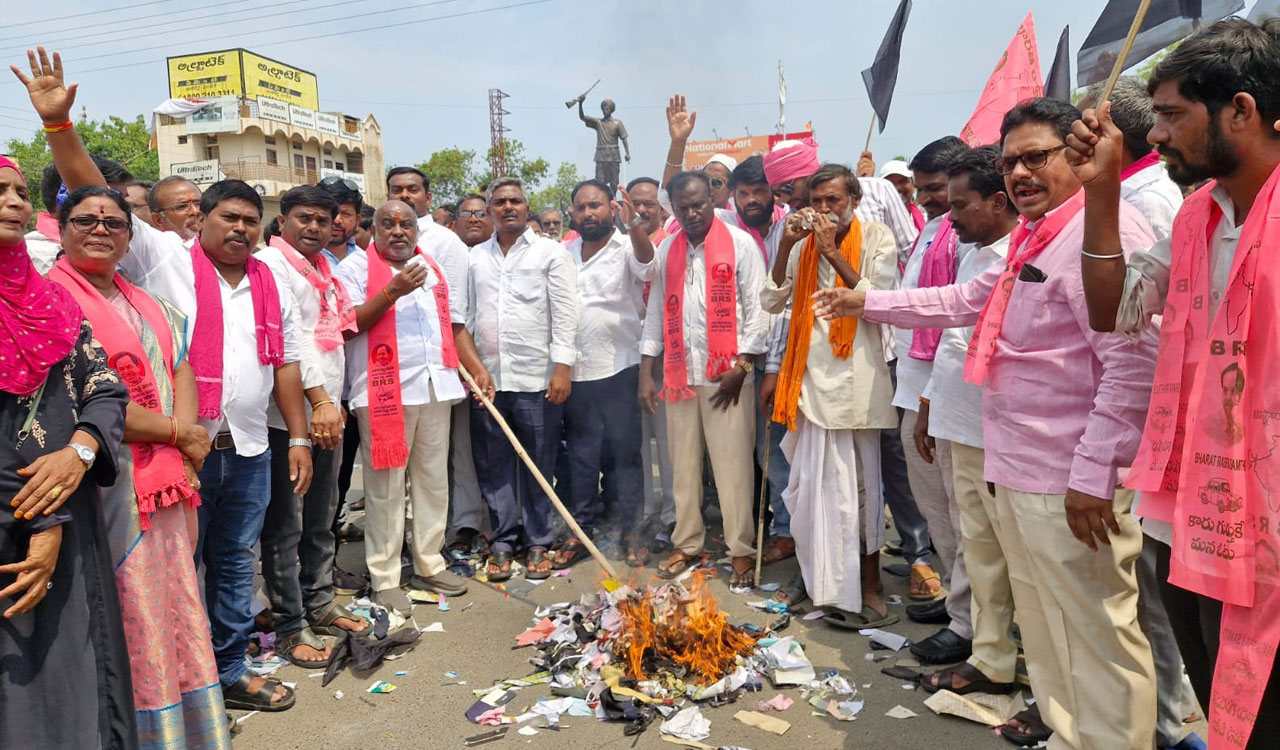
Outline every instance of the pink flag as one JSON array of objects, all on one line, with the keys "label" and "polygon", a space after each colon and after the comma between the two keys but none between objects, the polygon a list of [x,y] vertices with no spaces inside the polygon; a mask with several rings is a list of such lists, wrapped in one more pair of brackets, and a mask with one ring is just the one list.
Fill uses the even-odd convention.
[{"label": "pink flag", "polygon": [[974,113],[961,131],[960,138],[971,146],[977,147],[998,142],[1000,125],[1005,114],[1021,101],[1042,96],[1043,89],[1037,45],[1032,16],[1029,12],[998,62],[982,93]]}]

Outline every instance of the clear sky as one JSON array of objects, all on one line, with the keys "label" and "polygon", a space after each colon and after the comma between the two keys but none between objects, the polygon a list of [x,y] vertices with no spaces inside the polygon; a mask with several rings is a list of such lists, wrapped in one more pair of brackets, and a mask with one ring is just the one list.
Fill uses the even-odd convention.
[{"label": "clear sky", "polygon": [[[664,106],[670,93],[684,92],[698,115],[694,139],[774,133],[777,120],[777,65],[780,58],[786,71],[788,131],[812,121],[824,160],[855,162],[872,114],[859,72],[870,64],[897,3],[893,0],[814,0],[798,4],[760,0],[657,0],[632,3],[601,0],[227,0],[214,7],[198,0],[105,1],[66,0],[56,3],[8,3],[0,36],[0,61],[25,62],[23,47],[40,43],[62,50],[70,79],[81,83],[79,99],[92,118],[146,114],[168,95],[165,56],[242,47],[316,73],[322,109],[361,115],[372,112],[382,125],[387,166],[424,161],[435,149],[456,146],[484,153],[489,144],[487,90],[496,87],[508,92],[506,125],[532,156],[576,163],[581,173],[591,175],[594,137],[563,104],[598,78],[604,79],[588,99],[588,112],[597,114],[601,97],[613,98],[630,135],[633,162],[623,167],[623,178],[660,174],[667,146]],[[1042,67],[1047,72],[1063,25],[1071,25],[1072,60],[1106,0],[915,0],[905,35],[896,93],[885,132],[872,138],[877,161],[912,153],[931,139],[960,131],[995,63],[1029,9],[1033,13]],[[7,71],[0,86],[0,140],[26,135],[38,126],[22,89]]]}]

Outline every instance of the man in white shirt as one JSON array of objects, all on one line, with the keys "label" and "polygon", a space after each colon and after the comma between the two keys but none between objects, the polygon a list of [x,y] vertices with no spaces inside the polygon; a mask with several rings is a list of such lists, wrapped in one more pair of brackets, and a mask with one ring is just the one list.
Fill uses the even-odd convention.
[{"label": "man in white shirt", "polygon": [[475,374],[477,383],[489,392],[489,379],[466,329],[465,270],[457,258],[447,257],[451,246],[424,248],[418,241],[418,218],[408,204],[392,199],[376,209],[374,220],[374,242],[369,249],[355,252],[342,262],[337,274],[356,307],[358,333],[347,332],[347,376],[350,381],[350,404],[359,424],[366,495],[365,557],[377,603],[408,617],[412,605],[401,587],[401,561],[406,505],[412,502],[414,588],[450,595],[466,593],[465,580],[448,570],[441,554],[447,519],[448,498],[449,414],[452,405],[466,397],[457,368],[462,365]]},{"label": "man in white shirt", "polygon": [[186,178],[174,175],[158,180],[148,192],[147,201],[151,216],[150,224],[158,230],[174,232],[189,244],[200,231],[202,219],[200,208],[201,193],[200,188]]},{"label": "man in white shirt", "polygon": [[[771,529],[773,535],[762,553],[763,564],[769,564],[794,556],[795,546],[790,529],[790,516],[781,498],[788,481],[789,465],[779,445],[786,432],[785,427],[772,421],[772,388],[765,386],[768,379],[767,357],[761,355],[754,364],[757,369],[757,402],[761,413],[756,420],[755,458],[763,473],[762,481],[768,483],[768,501],[772,514]],[[760,250],[766,269],[771,268],[785,231],[786,206],[777,203],[764,170],[762,157],[754,156],[745,160],[733,170],[729,183],[735,210],[725,221],[751,235]],[[784,314],[770,315],[770,340],[777,338],[785,339],[788,317]],[[768,466],[763,464],[768,453]]]},{"label": "man in white shirt", "polygon": [[[966,662],[923,678],[925,690],[963,689],[1002,693],[1013,687],[1018,649],[1010,634],[1014,615],[1007,563],[992,521],[996,516],[995,497],[984,477],[982,389],[964,381],[963,371],[973,327],[944,329],[920,400],[913,435],[906,435],[924,460],[940,468],[951,501],[949,522],[936,529],[950,528],[953,536],[945,541],[929,520],[936,543],[960,548],[950,572],[950,583],[941,618],[930,617],[929,604],[907,607],[908,616],[917,622],[949,623],[947,627],[911,646],[913,653],[923,649],[929,657],[953,649],[962,640],[971,654]],[[964,283],[1004,264],[1011,232],[1017,222],[1017,212],[1006,193],[1004,178],[994,163],[1001,150],[991,145],[960,155],[947,167],[949,216],[959,244],[956,253],[958,261],[955,283]]]},{"label": "man in white shirt", "polygon": [[656,358],[663,357],[664,372],[662,395],[666,400],[667,422],[673,468],[677,520],[672,540],[675,550],[658,568],[658,575],[671,579],[693,565],[702,553],[705,533],[701,514],[703,441],[711,459],[733,571],[729,584],[738,589],[754,584],[751,466],[755,428],[755,395],[751,376],[755,355],[765,352],[768,318],[758,303],[764,272],[760,251],[749,235],[716,219],[709,178],[698,172],[683,172],[670,179],[670,192],[675,215],[683,230],[664,240],[658,251],[659,271],[651,286],[642,339],[639,395],[642,407],[653,413],[660,394],[652,372]]},{"label": "man in white shirt", "polygon": [[[640,567],[647,559],[647,548],[637,535],[644,500],[640,413],[636,399],[644,309],[644,285],[655,277],[658,267],[643,223],[624,193],[622,205],[612,200],[610,186],[595,179],[577,184],[571,195],[572,226],[581,235],[565,245],[577,268],[578,310],[577,359],[572,370],[572,389],[564,408],[563,422],[568,464],[566,496],[575,519],[594,539],[603,510],[600,488],[605,445],[609,454],[607,483],[612,487],[629,566]],[[580,540],[571,536],[556,553],[554,568],[564,569],[588,554]],[[628,228],[627,236],[614,228],[619,214]]]},{"label": "man in white shirt", "polygon": [[342,329],[355,330],[354,308],[322,253],[339,208],[329,193],[319,187],[303,186],[290,189],[281,198],[280,235],[255,256],[272,270],[282,296],[290,296],[299,314],[302,381],[311,427],[313,474],[309,490],[298,498],[289,477],[288,448],[289,434],[278,408],[270,408],[267,422],[272,455],[271,500],[267,510],[261,541],[263,574],[277,634],[276,651],[300,667],[317,668],[327,663],[330,649],[318,635],[341,635],[343,631],[363,634],[370,624],[335,604],[332,580],[337,546],[332,522],[338,505],[337,471],[342,457],[343,419],[338,402],[343,391],[345,364]]},{"label": "man in white shirt", "polygon": [[826,609],[829,624],[849,628],[878,627],[896,622],[897,616],[888,614],[879,585],[878,551],[883,542],[883,498],[880,487],[879,431],[893,426],[898,419],[890,403],[892,388],[878,325],[835,325],[814,318],[809,300],[814,290],[839,283],[851,289],[891,288],[896,276],[896,252],[892,234],[883,224],[855,220],[860,180],[846,167],[828,163],[811,176],[806,185],[811,207],[787,219],[797,233],[805,220],[812,222],[812,234],[794,245],[781,247],[760,298],[765,311],[779,313],[793,300],[787,348],[774,397],[774,419],[785,423],[789,431],[781,444],[793,468],[783,498],[792,516],[796,549],[807,593],[816,606]]},{"label": "man in white shirt", "polygon": [[[575,264],[566,249],[557,241],[539,236],[528,227],[529,209],[520,180],[506,176],[491,183],[487,192],[489,215],[496,228],[494,236],[469,251],[470,324],[480,356],[493,379],[497,393],[494,403],[545,477],[552,477],[560,439],[564,403],[571,392],[571,367],[577,359],[578,299]],[[490,581],[510,578],[512,554],[519,544],[527,551],[526,577],[536,580],[549,577],[553,562],[546,552],[553,540],[550,501],[523,464],[494,418],[481,406],[473,403],[471,425],[474,462],[493,528],[488,574]]]},{"label": "man in white shirt", "polygon": [[[200,534],[196,557],[206,565],[205,592],[219,672],[227,707],[252,709],[293,704],[293,691],[275,680],[266,680],[247,671],[244,656],[253,627],[254,544],[259,540],[271,494],[271,454],[268,437],[268,409],[273,399],[288,431],[287,457],[294,494],[306,495],[312,471],[309,433],[300,365],[302,331],[293,295],[280,292],[273,275],[265,268],[260,276],[250,272],[251,249],[256,245],[262,221],[262,201],[255,190],[240,180],[225,180],[212,185],[201,197],[201,229],[191,250],[177,233],[159,231],[135,219],[130,251],[119,264],[136,284],[172,302],[188,316],[190,330],[196,332],[200,315],[220,315],[223,334],[221,397],[217,417],[200,419],[213,438],[213,448],[199,475],[201,483]],[[257,328],[253,286],[260,282],[275,285],[279,296],[284,347],[282,366],[263,364]],[[215,265],[221,305],[215,306],[199,291],[193,259],[199,251]],[[193,339],[193,354],[202,345]]]},{"label": "man in white shirt", "polygon": [[[896,358],[894,405],[901,418],[899,437],[909,490],[904,497],[912,503],[913,514],[901,514],[897,507],[891,506],[895,516],[904,515],[904,521],[918,514],[921,530],[932,543],[938,555],[942,578],[927,557],[908,558],[910,579],[908,597],[915,601],[931,603],[933,613],[946,613],[939,598],[942,589],[951,587],[950,576],[958,550],[958,531],[951,528],[950,500],[939,464],[925,461],[915,447],[912,437],[923,390],[929,379],[939,332],[892,328]],[[957,137],[947,136],[931,142],[914,155],[909,165],[919,202],[928,220],[913,245],[899,280],[899,288],[913,289],[924,285],[945,286],[954,279],[956,264],[956,238],[946,214],[949,210],[947,167],[969,148]],[[944,646],[940,642],[919,658],[929,663],[953,663],[968,657],[968,626],[958,626],[964,637]],[[904,553],[911,551],[904,534]],[[859,178],[864,186],[870,179]]]}]

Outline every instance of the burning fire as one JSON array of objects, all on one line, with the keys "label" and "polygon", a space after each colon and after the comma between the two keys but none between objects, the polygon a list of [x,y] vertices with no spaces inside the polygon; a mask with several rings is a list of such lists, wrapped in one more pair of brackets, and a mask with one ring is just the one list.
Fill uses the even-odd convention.
[{"label": "burning fire", "polygon": [[628,677],[640,680],[648,679],[646,666],[656,669],[667,663],[687,668],[685,682],[696,685],[710,685],[733,670],[737,656],[748,656],[754,649],[756,640],[730,624],[707,585],[715,571],[704,570],[693,573],[684,589],[677,585],[646,589],[642,594],[634,594],[617,604],[623,622],[616,639],[615,653],[626,664]]}]

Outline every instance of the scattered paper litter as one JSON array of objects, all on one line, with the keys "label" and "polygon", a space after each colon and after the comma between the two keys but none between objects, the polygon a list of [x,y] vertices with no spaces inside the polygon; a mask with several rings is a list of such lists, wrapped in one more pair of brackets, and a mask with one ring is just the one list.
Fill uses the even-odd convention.
[{"label": "scattered paper litter", "polygon": [[897,705],[888,711],[884,714],[890,718],[905,719],[914,717],[918,715],[909,709],[901,705]]},{"label": "scattered paper litter", "polygon": [[694,748],[698,750],[719,750],[716,746],[692,740],[688,740],[669,735],[662,734],[660,736],[663,741],[677,745]]},{"label": "scattered paper litter", "polygon": [[242,724],[246,721],[253,716],[261,712],[259,710],[254,710],[236,719],[236,725],[238,726]]},{"label": "scattered paper litter", "polygon": [[446,632],[442,623],[440,622],[433,622],[425,628],[420,631],[422,632]]},{"label": "scattered paper litter", "polygon": [[736,720],[750,726],[779,735],[785,734],[790,728],[791,724],[783,719],[754,711],[739,710],[734,716]]},{"label": "scattered paper litter", "polygon": [[522,726],[518,729],[518,733],[522,735],[529,736],[537,735],[538,731],[530,726]]},{"label": "scattered paper litter", "polygon": [[876,628],[858,630],[859,634],[870,637],[871,641],[894,651],[899,651],[909,643],[907,638],[898,634]]},{"label": "scattered paper litter", "polygon": [[437,609],[441,612],[450,612],[450,606],[445,595],[440,595]]},{"label": "scattered paper litter", "polygon": [[660,734],[673,736],[682,739],[700,741],[710,736],[710,720],[703,716],[698,706],[689,706],[677,712],[663,722],[660,729]]},{"label": "scattered paper litter", "polygon": [[897,594],[893,594],[888,597],[888,604],[893,605],[902,605],[903,601],[901,596]]},{"label": "scattered paper litter", "polygon": [[1024,704],[1021,691],[1011,695],[1001,695],[982,693],[974,693],[963,696],[948,690],[939,690],[924,701],[925,705],[938,714],[955,716],[988,726],[998,726],[1004,724],[1023,709]]},{"label": "scattered paper litter", "polygon": [[730,586],[729,589],[730,593],[734,595],[748,595],[753,593],[753,586]]},{"label": "scattered paper litter", "polygon": [[543,616],[543,618],[535,625],[527,629],[515,638],[518,647],[528,646],[543,642],[549,639],[556,630],[557,626],[550,618]]},{"label": "scattered paper litter", "polygon": [[342,690],[336,690],[334,694],[334,698],[338,700],[341,700],[344,696],[344,694]]},{"label": "scattered paper litter", "polygon": [[439,603],[440,598],[435,592],[422,591],[415,589],[410,589],[407,594],[411,602],[418,603]]},{"label": "scattered paper litter", "polygon": [[761,591],[772,592],[777,591],[781,585],[776,582],[771,582],[763,584],[758,587]]},{"label": "scattered paper litter", "polygon": [[803,621],[810,621],[820,619],[825,617],[827,613],[823,610],[817,609],[805,614],[802,618]]},{"label": "scattered paper litter", "polygon": [[761,712],[774,711],[784,711],[792,706],[795,701],[780,693],[768,701],[759,701],[758,708]]},{"label": "scattered paper litter", "polygon": [[396,689],[396,686],[383,680],[376,680],[366,691],[367,693],[378,694],[389,693]]},{"label": "scattered paper litter", "polygon": [[476,723],[480,725],[493,726],[498,726],[502,724],[505,711],[505,706],[499,706],[482,713],[476,718]]},{"label": "scattered paper litter", "polygon": [[[768,600],[753,601],[745,603],[751,608],[775,614],[784,614],[788,612],[788,605],[770,599]],[[733,591],[731,587],[731,593],[743,594],[752,592],[750,588],[745,588],[739,591]]]},{"label": "scattered paper litter", "polygon": [[771,680],[775,686],[808,684],[817,678],[812,664],[805,655],[802,646],[790,636],[770,641],[764,638],[757,644],[768,667],[772,669]]}]

